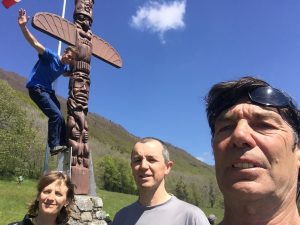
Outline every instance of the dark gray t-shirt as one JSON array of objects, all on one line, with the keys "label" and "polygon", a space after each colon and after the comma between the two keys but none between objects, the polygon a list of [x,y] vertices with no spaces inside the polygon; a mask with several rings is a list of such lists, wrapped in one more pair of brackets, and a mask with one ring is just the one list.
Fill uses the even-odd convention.
[{"label": "dark gray t-shirt", "polygon": [[178,199],[174,196],[172,196],[171,199],[164,203],[155,206],[147,207],[142,206],[140,203],[136,202],[122,209],[116,214],[114,219],[112,225],[209,225],[207,218],[201,209],[195,206],[185,202]]}]

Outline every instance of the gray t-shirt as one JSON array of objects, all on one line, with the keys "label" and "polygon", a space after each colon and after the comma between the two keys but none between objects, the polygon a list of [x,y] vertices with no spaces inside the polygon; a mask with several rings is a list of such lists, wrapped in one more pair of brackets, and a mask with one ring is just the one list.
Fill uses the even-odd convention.
[{"label": "gray t-shirt", "polygon": [[195,206],[178,199],[174,195],[166,202],[155,206],[145,207],[140,204],[141,203],[135,202],[128,206],[121,209],[115,216],[112,225],[209,225],[207,218],[201,209]]}]

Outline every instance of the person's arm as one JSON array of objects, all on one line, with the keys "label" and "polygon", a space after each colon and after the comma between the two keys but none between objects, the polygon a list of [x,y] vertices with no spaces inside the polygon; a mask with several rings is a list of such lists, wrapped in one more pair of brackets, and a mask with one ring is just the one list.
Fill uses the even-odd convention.
[{"label": "person's arm", "polygon": [[45,50],[45,47],[40,43],[37,40],[33,35],[28,29],[26,26],[29,17],[26,16],[26,12],[24,9],[20,9],[19,12],[18,22],[21,30],[25,38],[29,43],[29,44],[35,48],[40,55],[44,55],[43,54]]}]

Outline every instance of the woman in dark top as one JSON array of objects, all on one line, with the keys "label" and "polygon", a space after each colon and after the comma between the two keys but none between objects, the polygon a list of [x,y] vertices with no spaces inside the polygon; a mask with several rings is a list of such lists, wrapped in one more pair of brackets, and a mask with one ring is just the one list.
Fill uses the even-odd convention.
[{"label": "woman in dark top", "polygon": [[38,192],[35,200],[31,204],[28,211],[23,220],[19,222],[12,223],[9,225],[66,225],[69,219],[70,212],[70,208],[73,202],[74,198],[74,191],[73,186],[69,177],[62,172],[52,171],[42,176],[39,181],[37,187]]}]

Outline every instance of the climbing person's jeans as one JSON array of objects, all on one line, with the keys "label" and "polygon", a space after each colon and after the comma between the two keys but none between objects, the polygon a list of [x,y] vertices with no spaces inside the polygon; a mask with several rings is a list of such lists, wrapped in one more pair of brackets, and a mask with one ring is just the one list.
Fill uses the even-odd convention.
[{"label": "climbing person's jeans", "polygon": [[49,91],[43,90],[43,88],[38,87],[28,88],[29,92],[29,96],[49,119],[48,120],[48,144],[50,148],[50,149],[56,146],[60,146],[66,145],[66,132],[65,121],[63,115],[60,110],[60,104],[58,100],[55,95],[55,91]]}]

